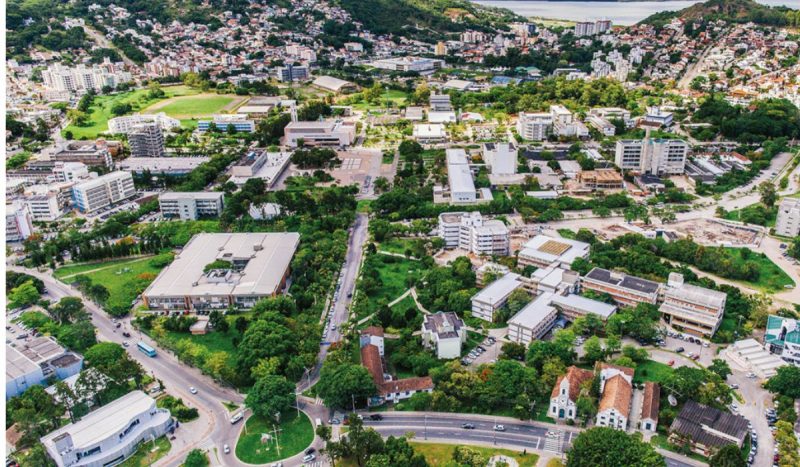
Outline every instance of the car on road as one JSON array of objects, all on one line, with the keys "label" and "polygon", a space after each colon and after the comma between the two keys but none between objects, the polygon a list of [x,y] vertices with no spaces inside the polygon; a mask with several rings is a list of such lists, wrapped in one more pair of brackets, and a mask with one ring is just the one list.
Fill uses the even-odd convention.
[{"label": "car on road", "polygon": [[130,332],[126,331],[125,330],[122,334],[124,337],[128,338],[132,337],[131,336]]},{"label": "car on road", "polygon": [[306,455],[308,455],[312,454],[316,452],[315,448],[311,447],[309,447],[305,452]]},{"label": "car on road", "polygon": [[223,446],[223,450],[225,454],[229,454],[230,452],[230,448],[228,444],[226,444]]},{"label": "car on road", "polygon": [[751,372],[746,374],[747,377],[752,379],[756,378],[756,375],[753,373]]},{"label": "car on road", "polygon": [[506,431],[505,426],[501,424],[497,424],[493,426],[494,431],[497,431],[502,432]]},{"label": "car on road", "polygon": [[337,425],[341,423],[341,421],[337,418],[333,418],[329,420],[329,424],[333,425]]},{"label": "car on road", "polygon": [[231,424],[235,424],[242,420],[243,418],[243,413],[240,412],[236,414],[230,419]]},{"label": "car on road", "polygon": [[122,343],[123,347],[129,347],[129,343],[127,341],[123,341]]},{"label": "car on road", "polygon": [[306,463],[314,461],[316,458],[317,457],[313,454],[309,454],[303,457],[303,462]]},{"label": "car on road", "polygon": [[383,420],[383,416],[380,414],[373,414],[369,416],[370,420],[377,421]]},{"label": "car on road", "polygon": [[198,392],[196,388],[192,387],[189,388],[189,389],[192,394],[197,394],[197,392]]},{"label": "car on road", "polygon": [[729,387],[734,390],[739,389],[739,385],[734,383],[732,384],[730,384]]},{"label": "car on road", "polygon": [[475,429],[475,425],[471,423],[464,423],[460,426],[464,429]]},{"label": "car on road", "polygon": [[684,352],[685,349],[683,347],[679,347],[675,349],[676,354],[677,353],[681,353]]}]

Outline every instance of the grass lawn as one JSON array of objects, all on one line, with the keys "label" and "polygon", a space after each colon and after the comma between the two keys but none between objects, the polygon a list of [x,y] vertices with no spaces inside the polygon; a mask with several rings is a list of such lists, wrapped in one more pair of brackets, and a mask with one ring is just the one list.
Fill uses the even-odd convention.
[{"label": "grass lawn", "polygon": [[154,464],[159,459],[168,453],[171,448],[171,444],[165,435],[155,441],[155,450],[151,441],[146,441],[140,445],[139,449],[129,458],[120,465],[122,467],[146,467]]},{"label": "grass lawn", "polygon": [[382,156],[382,163],[385,164],[392,164],[394,160],[394,153],[392,152],[384,152]]},{"label": "grass lawn", "polygon": [[262,433],[273,432],[273,421],[254,416],[250,417],[246,423],[246,429],[242,431],[236,446],[236,456],[243,462],[254,464],[262,464],[290,457],[306,449],[312,442],[314,438],[314,431],[311,421],[303,412],[298,418],[296,411],[290,410],[282,414],[278,437],[280,449],[280,455],[273,440],[265,443],[261,442]]},{"label": "grass lawn", "polygon": [[370,211],[370,207],[372,200],[359,200],[357,203],[357,212],[362,213],[369,213]]},{"label": "grass lawn", "polygon": [[[446,466],[455,465],[452,458],[456,445],[452,444],[410,442],[416,452],[422,454],[430,466]],[[518,462],[520,467],[532,467],[537,464],[539,457],[537,454],[529,453],[524,455],[520,452],[510,450],[477,446],[469,446],[469,448],[480,453],[488,459],[495,455],[504,455],[513,458]]]},{"label": "grass lawn", "polygon": [[234,101],[237,97],[230,95],[205,94],[175,97],[166,102],[160,102],[150,108],[145,109],[145,113],[153,113],[164,112],[169,116],[174,118],[187,119],[198,117],[209,116],[216,113],[220,113],[224,108]]},{"label": "grass lawn", "polygon": [[777,216],[777,208],[765,209],[761,203],[759,202],[738,210],[729,211],[725,214],[724,219],[729,220],[738,221],[770,227],[774,227]]},{"label": "grass lawn", "polygon": [[75,264],[70,265],[59,268],[54,272],[55,277],[60,279],[79,274],[103,268],[112,267],[116,265],[124,264],[134,262],[137,260],[147,261],[152,257],[148,255],[148,257],[132,259],[129,258],[112,260],[107,260],[95,262]]},{"label": "grass lawn", "polygon": [[148,286],[161,270],[162,268],[151,265],[152,256],[145,258],[136,258],[112,263],[110,268],[108,263],[95,263],[90,266],[85,264],[65,267],[56,270],[56,277],[64,277],[77,272],[90,278],[94,284],[101,284],[109,290],[109,297],[105,304],[105,309],[111,309],[115,307],[130,307],[131,302]]},{"label": "grass lawn", "polygon": [[[71,131],[74,139],[94,139],[101,133],[108,131],[108,120],[116,116],[111,113],[111,108],[118,103],[132,105],[132,113],[138,112],[164,99],[151,99],[147,97],[148,89],[142,89],[133,91],[106,95],[96,96],[93,103],[88,112],[88,123],[84,126],[78,126],[71,124],[65,128],[64,132]],[[185,86],[170,86],[162,88],[168,98],[195,94],[198,92]]]},{"label": "grass lawn", "polygon": [[422,267],[421,262],[398,257],[379,254],[369,255],[367,260],[375,267],[381,282],[380,286],[367,296],[367,304],[364,315],[365,316],[377,310],[378,302],[382,299],[390,302],[398,297],[408,289],[407,281],[409,277],[416,277],[421,273]]},{"label": "grass lawn", "polygon": [[400,238],[391,238],[382,242],[381,242],[378,248],[381,251],[383,251],[405,255],[407,249],[410,250],[412,249],[412,244],[413,240]]},{"label": "grass lawn", "polygon": [[406,105],[408,96],[405,92],[397,90],[387,90],[382,94],[378,103],[376,105],[363,100],[357,103],[349,104],[355,109],[364,111],[369,110],[386,108],[385,103],[387,101],[391,101],[395,107]]},{"label": "grass lawn", "polygon": [[634,383],[641,383],[651,381],[662,383],[673,373],[674,369],[671,367],[665,364],[651,360],[648,360],[637,365],[634,377]]},{"label": "grass lawn", "polygon": [[573,231],[569,229],[558,229],[557,231],[561,237],[568,239],[573,239],[573,241],[576,237],[576,233]]},{"label": "grass lawn", "polygon": [[778,266],[774,263],[763,253],[757,254],[748,249],[732,248],[727,248],[734,253],[733,256],[737,262],[753,261],[758,264],[759,277],[757,281],[742,281],[744,284],[751,285],[768,292],[772,292],[783,291],[785,285],[794,285],[793,280]]},{"label": "grass lawn", "polygon": [[674,452],[685,455],[691,458],[704,463],[708,463],[709,459],[704,456],[698,454],[693,452],[685,452],[678,446],[672,444],[668,442],[668,437],[662,434],[659,434],[652,437],[650,442],[655,446],[660,447],[669,451]]}]

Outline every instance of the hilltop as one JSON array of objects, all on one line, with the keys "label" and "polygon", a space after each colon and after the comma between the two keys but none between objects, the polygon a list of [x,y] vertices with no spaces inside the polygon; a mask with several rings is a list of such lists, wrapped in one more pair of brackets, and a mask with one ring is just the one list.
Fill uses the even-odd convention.
[{"label": "hilltop", "polygon": [[760,24],[779,26],[791,24],[797,12],[785,7],[771,7],[760,4],[753,0],[709,0],[703,3],[699,3],[678,11],[671,11],[663,12],[652,15],[641,22],[645,24],[662,25],[675,18],[681,18],[685,20],[723,20],[733,22],[752,22]]}]

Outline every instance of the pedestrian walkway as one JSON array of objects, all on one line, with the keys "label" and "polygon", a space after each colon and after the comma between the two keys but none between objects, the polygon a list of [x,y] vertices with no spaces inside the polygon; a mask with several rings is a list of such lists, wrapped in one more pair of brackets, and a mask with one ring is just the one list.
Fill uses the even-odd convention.
[{"label": "pedestrian walkway", "polygon": [[548,432],[548,436],[545,437],[544,449],[542,450],[560,454],[562,451],[562,446],[564,433],[561,431],[553,431],[554,435],[550,435],[550,432]]}]

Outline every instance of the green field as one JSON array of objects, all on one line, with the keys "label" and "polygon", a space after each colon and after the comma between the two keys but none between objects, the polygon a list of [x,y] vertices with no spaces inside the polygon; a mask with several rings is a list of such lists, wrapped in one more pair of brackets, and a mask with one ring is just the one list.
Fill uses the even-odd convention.
[{"label": "green field", "polygon": [[[61,278],[73,274],[84,275],[88,277],[96,284],[101,284],[109,290],[109,297],[105,304],[105,309],[111,309],[115,307],[130,307],[132,302],[152,281],[162,268],[151,265],[151,260],[155,257],[147,257],[111,262],[75,265],[57,269],[55,273],[56,277]],[[72,275],[66,282],[71,282],[69,279],[76,277]]]},{"label": "green field", "polygon": [[[354,109],[363,111],[386,108],[386,102],[388,101],[392,103],[393,107],[399,107],[407,104],[408,96],[405,92],[397,90],[387,90],[382,94],[378,103],[374,104],[368,102],[364,100],[350,104],[343,104],[346,105],[351,105]],[[356,96],[350,96],[343,101],[348,102]]]},{"label": "green field", "polygon": [[159,103],[145,110],[145,113],[154,113],[163,112],[171,117],[183,119],[188,119],[209,116],[213,114],[221,113],[224,108],[236,99],[234,96],[210,94],[197,95],[176,97],[165,103]]},{"label": "green field", "polygon": [[732,248],[727,249],[732,251],[737,262],[753,261],[758,264],[759,277],[757,281],[740,281],[745,284],[753,286],[767,292],[773,292],[784,291],[786,285],[793,285],[794,281],[778,266],[762,253],[753,253],[750,249]]},{"label": "green field", "polygon": [[674,372],[673,368],[665,364],[651,360],[648,360],[637,365],[634,376],[634,383],[638,384],[649,381],[664,383],[669,376]]},{"label": "green field", "polygon": [[290,410],[281,414],[278,436],[280,449],[280,454],[273,440],[262,444],[261,439],[263,433],[271,433],[275,427],[273,421],[252,415],[246,422],[246,429],[242,430],[235,449],[236,455],[241,461],[252,464],[261,464],[271,462],[290,457],[306,449],[312,442],[314,438],[314,431],[311,421],[303,412],[298,418],[296,411]]},{"label": "green field", "polygon": [[379,254],[369,255],[367,261],[374,266],[380,279],[381,285],[374,291],[369,294],[368,297],[365,316],[375,311],[379,301],[384,300],[388,303],[394,300],[402,294],[409,288],[408,283],[409,277],[417,277],[423,268],[419,261],[398,257]]},{"label": "green field", "polygon": [[379,250],[398,254],[405,255],[407,249],[410,250],[412,249],[412,244],[413,240],[400,238],[391,238],[380,243]]},{"label": "green field", "polygon": [[[148,89],[142,89],[133,91],[108,95],[100,95],[95,97],[93,105],[89,108],[89,122],[84,126],[77,126],[73,124],[68,125],[62,134],[68,131],[72,133],[74,139],[93,139],[102,133],[108,131],[108,120],[114,117],[110,110],[116,103],[129,103],[132,107],[132,113],[140,112],[144,109],[164,99],[151,99],[147,97]],[[185,86],[162,87],[167,98],[196,94],[198,92]]]},{"label": "green field", "polygon": [[151,466],[156,461],[167,454],[171,448],[171,444],[165,435],[153,442],[151,441],[146,441],[140,445],[139,449],[129,458],[119,465],[122,467],[144,467]]},{"label": "green field", "polygon": [[[453,459],[453,455],[456,445],[452,444],[410,442],[411,445],[417,453],[422,454],[430,466],[448,466],[455,465]],[[514,459],[518,462],[520,467],[533,467],[538,463],[539,456],[532,453],[524,454],[521,452],[504,449],[493,448],[477,446],[469,446],[469,448],[483,455],[488,459],[493,456],[498,455],[503,455]]]},{"label": "green field", "polygon": [[54,272],[54,276],[59,279],[68,278],[71,276],[78,275],[87,271],[91,271],[103,268],[111,267],[122,264],[132,263],[138,260],[148,260],[153,257],[148,256],[148,257],[132,259],[129,258],[112,260],[106,260],[98,262],[84,263],[70,265],[59,268]]}]

